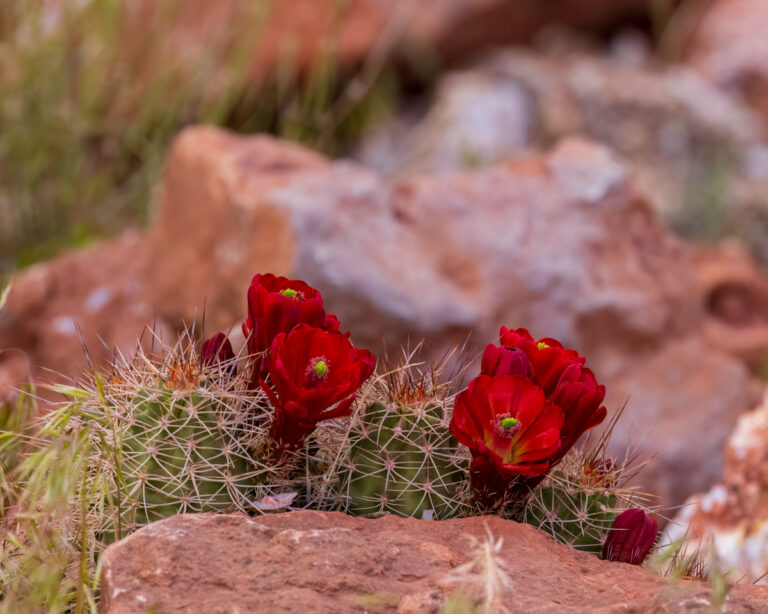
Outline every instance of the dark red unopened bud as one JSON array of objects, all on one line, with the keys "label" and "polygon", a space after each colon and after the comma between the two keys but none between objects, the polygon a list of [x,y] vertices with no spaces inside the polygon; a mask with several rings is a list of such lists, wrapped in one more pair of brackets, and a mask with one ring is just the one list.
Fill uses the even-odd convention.
[{"label": "dark red unopened bud", "polygon": [[201,358],[203,364],[211,364],[218,360],[220,362],[225,362],[234,359],[235,355],[230,341],[224,333],[219,332],[205,341],[202,345]]},{"label": "dark red unopened bud", "polygon": [[625,511],[616,517],[611,530],[603,546],[603,559],[618,562],[641,565],[656,540],[658,528],[656,519],[637,508],[632,508]]},{"label": "dark red unopened bud", "polygon": [[486,347],[483,353],[481,365],[481,374],[490,376],[513,375],[525,377],[532,380],[534,375],[533,369],[530,359],[524,351],[518,348],[506,347],[505,346],[499,347],[489,343]]}]

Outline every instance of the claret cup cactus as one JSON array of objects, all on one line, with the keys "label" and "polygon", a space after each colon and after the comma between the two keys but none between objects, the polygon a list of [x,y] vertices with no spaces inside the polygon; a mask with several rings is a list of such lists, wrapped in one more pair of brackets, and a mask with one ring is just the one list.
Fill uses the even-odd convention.
[{"label": "claret cup cactus", "polygon": [[176,513],[212,511],[250,510],[250,502],[268,470],[252,453],[265,434],[265,418],[252,410],[253,405],[264,405],[263,394],[246,391],[233,375],[234,357],[227,358],[227,352],[217,352],[215,360],[203,360],[192,344],[182,342],[158,364],[141,354],[127,363],[116,363],[110,378],[104,381],[97,379],[82,401],[77,425],[88,430],[92,444],[92,476],[109,484],[115,495],[111,502],[118,507],[108,517],[109,525],[101,530],[116,529],[116,521],[124,531]]},{"label": "claret cup cactus", "polygon": [[606,435],[590,451],[573,447],[585,432],[601,423],[607,414],[602,404],[606,389],[598,384],[593,373],[584,366],[585,360],[574,350],[564,348],[558,341],[548,338],[536,341],[525,329],[510,330],[503,327],[500,332],[500,346],[488,345],[483,353],[481,372],[457,398],[450,427],[453,434],[473,454],[469,474],[473,503],[477,511],[497,513],[532,524],[561,542],[583,551],[599,554],[604,550],[618,512],[637,501],[625,484],[629,469],[604,458]]},{"label": "claret cup cactus", "polygon": [[336,507],[353,515],[377,515],[392,513],[400,516],[435,519],[444,519],[458,516],[468,512],[465,478],[467,459],[451,436],[448,427],[453,396],[449,386],[441,382],[440,367],[422,371],[419,365],[407,362],[384,375],[376,377],[363,393],[363,403],[352,418],[347,438],[343,445],[338,473],[339,487]]},{"label": "claret cup cactus", "polygon": [[584,358],[573,350],[563,348],[557,340],[547,338],[536,341],[526,329],[510,330],[502,326],[500,333],[501,346],[488,345],[484,351],[481,372],[457,398],[451,428],[453,435],[472,452],[471,482],[477,504],[485,510],[501,509],[510,504],[523,508],[528,496],[541,482],[548,471],[560,462],[583,433],[601,423],[607,414],[601,404],[605,394],[605,388],[598,385],[592,372],[584,367]]},{"label": "claret cup cactus", "polygon": [[529,493],[520,519],[548,533],[559,542],[569,545],[576,549],[600,555],[620,505],[625,505],[632,501],[632,492],[623,486],[622,468],[613,466],[612,462],[599,459],[594,454],[586,455],[580,452],[571,454],[557,467],[548,474],[542,484]]},{"label": "claret cup cactus", "polygon": [[355,346],[334,315],[326,313],[321,293],[303,281],[263,274],[254,277],[248,290],[244,348],[237,352],[223,332],[200,343],[187,333],[176,346],[150,356],[138,351],[134,358],[116,360],[107,378],[96,374],[80,389],[70,389],[74,401],[52,413],[37,445],[68,447],[82,466],[72,497],[77,521],[63,524],[76,535],[75,549],[86,547],[92,572],[101,547],[145,524],[177,513],[238,511],[253,514],[298,508],[331,509],[364,516],[389,514],[433,520],[490,513],[533,524],[562,543],[615,560],[639,563],[653,543],[655,528],[651,517],[622,511],[640,504],[623,485],[624,467],[604,459],[604,446],[588,452],[574,445],[582,435],[605,420],[604,390],[578,353],[549,338],[535,340],[526,330],[501,328],[499,344],[485,347],[479,375],[457,394],[456,383],[441,366],[415,364],[411,353],[401,365],[377,369],[373,354]]}]

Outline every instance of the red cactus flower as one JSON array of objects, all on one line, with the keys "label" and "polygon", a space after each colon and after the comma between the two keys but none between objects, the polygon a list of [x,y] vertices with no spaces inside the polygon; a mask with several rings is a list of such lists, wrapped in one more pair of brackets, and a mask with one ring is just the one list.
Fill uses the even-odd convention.
[{"label": "red cactus flower", "polygon": [[530,360],[525,352],[519,348],[509,347],[498,347],[492,344],[488,344],[483,352],[481,366],[481,374],[490,376],[505,375],[518,375],[533,380],[533,369]]},{"label": "red cactus flower", "polygon": [[450,425],[451,432],[458,441],[469,448],[473,456],[471,474],[473,487],[480,502],[489,504],[503,499],[506,489],[517,475],[532,477],[542,475],[549,467],[549,459],[560,449],[560,433],[563,423],[563,413],[557,406],[546,400],[541,389],[525,377],[512,375],[494,376],[481,375],[470,382],[469,387],[458,395]]},{"label": "red cactus flower", "polygon": [[639,565],[643,562],[656,539],[658,528],[656,519],[637,508],[631,508],[618,515],[614,521],[613,526],[603,546],[603,559],[613,561]]},{"label": "red cactus flower", "polygon": [[606,408],[601,405],[605,396],[605,387],[598,384],[592,371],[584,366],[585,359],[574,350],[565,348],[556,340],[547,337],[536,342],[526,329],[510,330],[503,326],[500,331],[500,341],[503,346],[522,349],[530,360],[533,371],[533,381],[542,388],[547,398],[563,410],[565,421],[561,435],[562,446],[558,454],[551,460],[553,464],[559,461],[575,443],[584,432],[600,424],[607,415]]},{"label": "red cactus flower", "polygon": [[325,312],[321,293],[301,280],[292,280],[270,274],[257,274],[253,279],[247,293],[248,309],[247,319],[242,326],[243,332],[247,339],[248,352],[255,356],[253,370],[253,383],[266,372],[262,356],[270,347],[276,335],[282,332],[288,332],[299,323],[303,323],[330,330],[338,330],[339,322],[336,317]]},{"label": "red cactus flower", "polygon": [[296,449],[321,421],[348,415],[357,390],[372,373],[375,367],[376,360],[367,350],[354,348],[346,336],[338,331],[329,331],[300,323],[288,333],[279,333],[272,343],[266,363],[274,390],[262,379],[260,384],[274,405],[275,411],[270,430],[270,438],[279,450]]},{"label": "red cactus flower", "polygon": [[231,342],[224,333],[220,332],[207,339],[202,345],[201,352],[201,362],[204,364],[211,364],[216,361],[225,362],[232,360],[235,356]]}]

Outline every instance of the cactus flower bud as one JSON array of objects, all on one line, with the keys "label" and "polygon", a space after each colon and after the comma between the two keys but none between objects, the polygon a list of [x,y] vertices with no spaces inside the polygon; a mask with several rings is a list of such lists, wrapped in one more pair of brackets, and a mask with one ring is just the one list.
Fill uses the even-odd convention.
[{"label": "cactus flower bud", "polygon": [[603,546],[603,559],[618,562],[641,565],[656,540],[658,527],[656,519],[637,508],[631,508],[618,515],[614,521],[613,526]]},{"label": "cactus flower bud", "polygon": [[207,339],[202,345],[201,354],[201,360],[203,364],[213,364],[215,361],[224,362],[234,359],[235,355],[230,341],[224,333],[220,332]]}]

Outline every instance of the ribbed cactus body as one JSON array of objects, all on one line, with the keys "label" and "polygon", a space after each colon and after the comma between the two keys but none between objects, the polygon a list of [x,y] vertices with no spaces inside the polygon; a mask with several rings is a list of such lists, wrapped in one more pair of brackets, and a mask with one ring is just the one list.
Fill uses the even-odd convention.
[{"label": "ribbed cactus body", "polygon": [[447,428],[448,418],[445,406],[432,400],[404,405],[378,402],[369,405],[354,419],[343,461],[340,470],[344,508],[347,513],[358,515],[390,513],[406,517],[445,519],[460,515],[465,506],[461,491],[465,476],[465,462]]},{"label": "ribbed cactus body", "polygon": [[178,513],[254,511],[254,502],[265,495],[282,491],[283,484],[276,484],[280,474],[264,460],[263,448],[268,418],[264,393],[249,390],[244,379],[233,376],[229,364],[201,364],[191,347],[181,346],[160,362],[139,355],[132,362],[115,364],[109,380],[96,376],[92,385],[81,392],[71,427],[87,434],[89,442],[89,477],[84,486],[84,501],[92,512],[95,531],[105,542],[124,535],[143,525]]},{"label": "ribbed cactus body", "polygon": [[551,535],[556,541],[573,547],[578,550],[599,555],[602,550],[602,546],[616,516],[617,497],[606,483],[603,487],[586,485],[576,477],[565,472],[556,470],[541,487],[532,494],[524,513],[524,521]]},{"label": "ribbed cactus body", "polygon": [[125,427],[122,433],[121,466],[127,506],[135,512],[135,524],[140,525],[178,513],[233,510],[247,507],[247,499],[252,496],[256,477],[239,433],[240,427],[222,400],[203,388],[197,387],[185,390],[171,390],[162,386],[155,390],[139,390],[118,415]]}]

